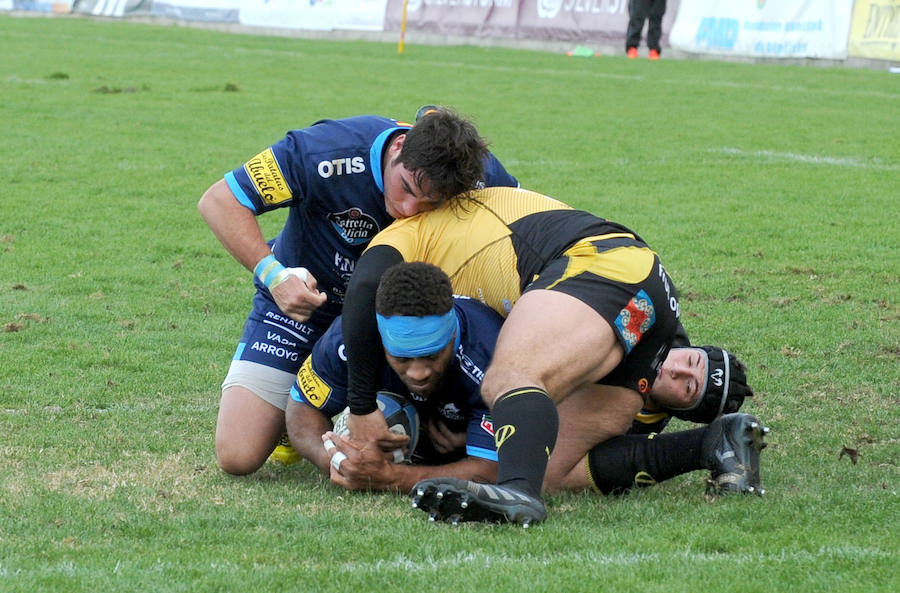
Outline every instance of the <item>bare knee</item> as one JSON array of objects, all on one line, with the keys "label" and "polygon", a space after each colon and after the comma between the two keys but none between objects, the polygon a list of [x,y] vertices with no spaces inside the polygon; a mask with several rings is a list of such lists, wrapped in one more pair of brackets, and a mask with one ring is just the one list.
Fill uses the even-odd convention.
[{"label": "bare knee", "polygon": [[495,401],[502,393],[499,389],[499,384],[495,376],[496,374],[493,370],[493,366],[489,366],[484,375],[480,388],[482,398],[489,409],[493,408]]},{"label": "bare knee", "polygon": [[481,393],[483,401],[491,408],[502,395],[512,390],[527,387],[535,387],[546,390],[545,386],[542,381],[533,376],[523,373],[514,371],[507,366],[501,364],[497,365],[491,364],[486,371],[481,386]]},{"label": "bare knee", "polygon": [[242,447],[238,444],[217,436],[216,441],[216,449],[217,463],[220,469],[225,472],[232,475],[247,475],[252,473],[259,469],[266,460],[267,455],[260,456],[256,451],[248,451],[248,448]]},{"label": "bare knee", "polygon": [[284,429],[284,412],[243,387],[232,387],[223,391],[216,427],[215,444],[217,463],[222,470],[232,475],[244,475],[252,473],[261,467],[275,447],[277,441]]},{"label": "bare knee", "polygon": [[579,461],[575,466],[565,471],[561,468],[548,468],[543,484],[542,492],[546,493],[553,493],[561,491],[577,491],[589,489],[591,487],[583,461]]}]

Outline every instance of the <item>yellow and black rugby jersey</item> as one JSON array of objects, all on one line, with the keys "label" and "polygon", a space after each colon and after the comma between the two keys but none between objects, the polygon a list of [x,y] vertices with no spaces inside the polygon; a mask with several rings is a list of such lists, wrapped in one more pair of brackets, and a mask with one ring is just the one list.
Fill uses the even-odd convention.
[{"label": "yellow and black rugby jersey", "polygon": [[601,237],[609,249],[622,246],[645,246],[639,237],[626,228],[585,211],[575,209],[550,197],[524,189],[495,187],[472,192],[470,202],[452,205],[447,204],[435,210],[409,218],[395,221],[372,240],[369,246],[386,245],[398,250],[405,261],[425,261],[441,268],[450,276],[455,293],[481,300],[502,315],[507,315],[527,285],[537,277],[549,261],[559,257],[570,247],[583,239],[590,238],[595,245]]}]

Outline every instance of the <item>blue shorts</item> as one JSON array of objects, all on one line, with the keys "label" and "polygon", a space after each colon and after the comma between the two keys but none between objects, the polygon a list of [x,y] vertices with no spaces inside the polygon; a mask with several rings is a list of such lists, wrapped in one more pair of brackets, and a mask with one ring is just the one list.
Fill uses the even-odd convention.
[{"label": "blue shorts", "polygon": [[296,321],[284,315],[275,303],[264,293],[257,291],[253,301],[253,307],[245,323],[243,333],[222,386],[223,390],[233,386],[244,387],[269,403],[283,410],[299,368],[311,352],[314,344],[324,333],[325,329],[317,325]]},{"label": "blue shorts", "polygon": [[245,323],[242,336],[232,359],[252,362],[294,374],[298,371],[305,358],[311,353],[313,345],[323,334],[326,328],[322,328],[303,322],[295,321],[284,314],[272,300],[258,291],[253,300],[253,308]]}]

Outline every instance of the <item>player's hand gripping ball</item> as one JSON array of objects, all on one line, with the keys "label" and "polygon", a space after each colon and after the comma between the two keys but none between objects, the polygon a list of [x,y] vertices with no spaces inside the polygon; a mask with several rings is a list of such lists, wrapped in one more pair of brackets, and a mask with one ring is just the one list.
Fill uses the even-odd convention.
[{"label": "player's hand gripping ball", "polygon": [[[418,413],[413,404],[405,397],[395,393],[380,390],[377,394],[377,404],[384,416],[389,430],[394,433],[410,437],[406,450],[400,449],[393,450],[394,463],[400,463],[408,461],[416,447],[420,430]],[[349,407],[335,417],[333,432],[341,436],[348,436],[347,419],[349,412]]]}]

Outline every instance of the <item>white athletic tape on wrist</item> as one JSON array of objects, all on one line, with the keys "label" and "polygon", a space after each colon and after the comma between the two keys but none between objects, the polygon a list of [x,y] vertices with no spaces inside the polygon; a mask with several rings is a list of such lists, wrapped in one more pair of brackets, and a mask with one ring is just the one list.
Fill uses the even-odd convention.
[{"label": "white athletic tape on wrist", "polygon": [[341,463],[348,457],[342,452],[339,451],[333,455],[331,459],[331,465],[336,471],[340,473],[340,469]]},{"label": "white athletic tape on wrist", "polygon": [[294,267],[290,268],[286,268],[286,272],[291,275],[295,276],[301,280],[302,282],[306,283],[308,279],[309,273],[307,269],[303,267]]}]

